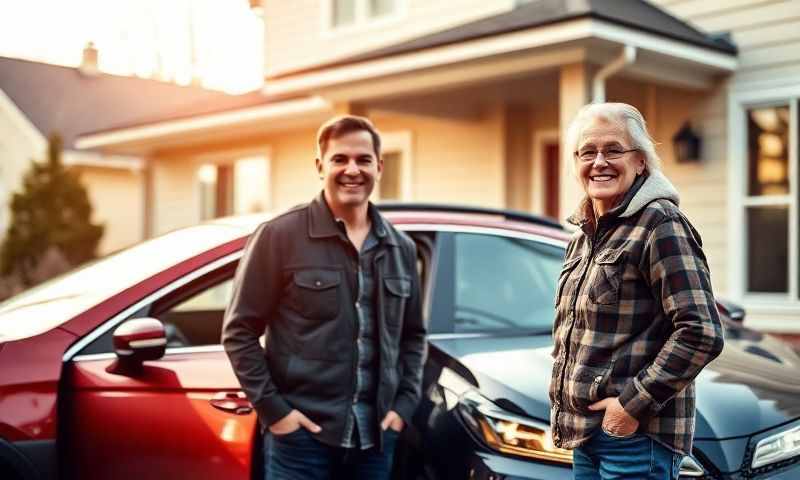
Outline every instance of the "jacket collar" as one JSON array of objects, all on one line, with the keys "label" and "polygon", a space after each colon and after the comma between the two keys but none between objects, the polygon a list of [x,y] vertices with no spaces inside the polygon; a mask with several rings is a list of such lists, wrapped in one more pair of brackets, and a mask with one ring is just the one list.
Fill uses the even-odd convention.
[{"label": "jacket collar", "polygon": [[[679,206],[680,199],[677,190],[661,171],[653,171],[647,175],[638,177],[620,203],[601,218],[601,223],[617,218],[627,218],[634,215],[654,200],[665,199]],[[592,224],[593,214],[590,200],[587,195],[581,202],[577,210],[566,220],[570,223],[578,226],[586,231],[586,227]]]},{"label": "jacket collar", "polygon": [[[343,236],[346,240],[346,236],[342,231],[336,221],[324,196],[324,190],[315,197],[309,205],[308,228],[310,238],[324,238],[338,236]],[[398,246],[398,240],[395,231],[387,226],[388,223],[371,201],[368,205],[368,211],[372,224],[372,228],[374,233],[380,242],[384,242],[390,245]]]}]

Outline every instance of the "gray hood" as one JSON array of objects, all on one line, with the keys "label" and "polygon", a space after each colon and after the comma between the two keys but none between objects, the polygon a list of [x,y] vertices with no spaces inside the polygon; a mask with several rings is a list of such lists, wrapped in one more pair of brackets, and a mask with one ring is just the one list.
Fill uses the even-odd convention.
[{"label": "gray hood", "polygon": [[677,190],[661,171],[654,171],[648,175],[641,186],[619,216],[623,219],[634,215],[652,201],[660,199],[665,199],[679,205],[680,200]]}]

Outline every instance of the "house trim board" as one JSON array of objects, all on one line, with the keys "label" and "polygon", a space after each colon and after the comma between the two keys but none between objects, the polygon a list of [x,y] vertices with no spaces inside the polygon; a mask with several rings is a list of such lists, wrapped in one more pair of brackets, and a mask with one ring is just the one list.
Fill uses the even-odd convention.
[{"label": "house trim board", "polygon": [[202,130],[234,126],[243,123],[278,119],[332,111],[333,107],[329,102],[318,96],[284,101],[257,107],[164,122],[85,135],[78,138],[75,145],[79,149],[87,149],[98,148],[180,134]]},{"label": "house trim board", "polygon": [[143,162],[140,158],[114,155],[113,156],[103,155],[93,152],[70,150],[65,150],[63,154],[63,161],[64,165],[108,169],[113,169],[128,170],[135,173],[141,172],[144,168]]}]

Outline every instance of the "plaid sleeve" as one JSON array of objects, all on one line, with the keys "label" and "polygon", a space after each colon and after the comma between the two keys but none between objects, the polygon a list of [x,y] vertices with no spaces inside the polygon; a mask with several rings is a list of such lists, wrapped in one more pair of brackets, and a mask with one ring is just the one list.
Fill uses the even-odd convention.
[{"label": "plaid sleeve", "polygon": [[720,320],[712,290],[709,271],[697,232],[682,215],[676,214],[663,221],[653,229],[645,243],[641,269],[654,297],[660,301],[663,313],[672,326],[671,334],[651,364],[640,372],[624,388],[619,399],[626,412],[640,420],[655,414],[674,396],[687,386],[706,365],[719,355],[723,347],[723,337]]}]

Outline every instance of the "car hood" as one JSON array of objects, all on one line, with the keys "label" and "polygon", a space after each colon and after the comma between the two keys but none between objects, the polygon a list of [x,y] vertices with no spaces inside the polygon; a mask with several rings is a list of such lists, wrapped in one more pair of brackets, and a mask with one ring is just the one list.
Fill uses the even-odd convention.
[{"label": "car hood", "polygon": [[[800,358],[794,350],[787,345],[769,336],[759,335],[750,339],[727,339],[723,353],[704,369],[696,379],[697,404],[696,439],[719,439],[749,435],[779,425],[800,417]],[[549,422],[549,408],[548,390],[553,364],[551,356],[552,340],[549,335],[534,336],[431,339],[432,347],[461,364],[471,373],[483,395],[503,405],[513,404],[529,416]]]}]

